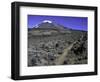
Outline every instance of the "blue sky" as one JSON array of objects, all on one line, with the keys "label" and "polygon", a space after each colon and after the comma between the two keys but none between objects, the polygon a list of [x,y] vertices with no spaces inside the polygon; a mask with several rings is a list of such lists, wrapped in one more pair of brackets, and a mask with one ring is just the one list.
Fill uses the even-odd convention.
[{"label": "blue sky", "polygon": [[28,15],[28,28],[32,28],[36,25],[41,23],[42,21],[47,20],[53,21],[53,22],[64,26],[65,27],[72,28],[70,29],[82,30],[87,31],[88,25],[88,18],[86,17],[78,17],[64,16],[54,16],[40,15]]}]

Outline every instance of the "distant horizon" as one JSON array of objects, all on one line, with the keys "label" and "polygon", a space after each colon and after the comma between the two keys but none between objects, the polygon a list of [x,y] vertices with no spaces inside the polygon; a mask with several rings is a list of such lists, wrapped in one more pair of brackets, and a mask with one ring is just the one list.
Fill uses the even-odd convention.
[{"label": "distant horizon", "polygon": [[88,18],[86,17],[79,17],[65,16],[54,16],[40,15],[28,15],[28,29],[32,29],[33,28],[37,25],[41,23],[45,20],[50,20],[49,23],[51,21],[57,24],[59,24],[65,27],[66,28],[73,29],[74,30],[78,30],[87,31],[88,25]]}]

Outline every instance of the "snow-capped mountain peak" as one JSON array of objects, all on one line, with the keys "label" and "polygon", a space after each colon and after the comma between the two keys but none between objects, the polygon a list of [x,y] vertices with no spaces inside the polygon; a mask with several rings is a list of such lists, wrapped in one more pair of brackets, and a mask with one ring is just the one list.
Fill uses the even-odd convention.
[{"label": "snow-capped mountain peak", "polygon": [[[45,19],[47,20],[44,20],[38,24],[35,25],[34,28],[38,28],[41,29],[39,28],[48,29],[54,29],[61,30],[65,30],[64,26],[61,25],[53,21],[49,20]],[[68,29],[67,28],[67,30],[68,30]]]}]

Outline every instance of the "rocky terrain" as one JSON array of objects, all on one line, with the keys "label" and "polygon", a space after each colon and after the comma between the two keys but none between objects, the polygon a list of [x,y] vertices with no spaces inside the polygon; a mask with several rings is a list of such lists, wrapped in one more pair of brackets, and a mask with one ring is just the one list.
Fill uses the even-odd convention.
[{"label": "rocky terrain", "polygon": [[86,31],[74,30],[63,26],[52,22],[46,21],[43,22],[37,25],[33,28],[30,30],[28,30],[28,66],[39,66],[56,65],[66,65],[83,64],[87,64],[88,62],[87,63],[88,58],[87,47],[87,33]]}]

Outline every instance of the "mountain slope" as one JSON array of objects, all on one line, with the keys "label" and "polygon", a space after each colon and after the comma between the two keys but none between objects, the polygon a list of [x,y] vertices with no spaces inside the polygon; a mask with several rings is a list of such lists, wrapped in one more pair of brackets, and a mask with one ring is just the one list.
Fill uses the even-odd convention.
[{"label": "mountain slope", "polygon": [[[65,28],[64,26],[51,22],[53,21],[46,20],[44,21],[43,22],[39,24],[35,27],[30,30],[28,30],[28,66],[37,66],[52,65],[56,65],[73,64],[87,64],[87,32],[85,31],[74,30],[69,28]],[[70,47],[68,46],[71,46],[69,50],[66,50]],[[58,63],[55,62],[57,61]]]}]

